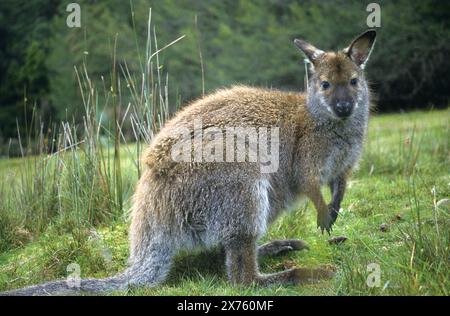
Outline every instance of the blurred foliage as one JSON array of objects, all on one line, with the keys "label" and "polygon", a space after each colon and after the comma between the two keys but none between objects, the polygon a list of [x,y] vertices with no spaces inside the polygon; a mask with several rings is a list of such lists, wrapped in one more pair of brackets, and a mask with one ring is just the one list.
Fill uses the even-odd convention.
[{"label": "blurred foliage", "polygon": [[[235,83],[242,83],[302,91],[304,84],[303,56],[292,46],[292,40],[297,37],[305,39],[326,50],[343,48],[349,44],[353,37],[366,29],[367,6],[371,1],[217,0],[202,1],[158,0],[108,1],[80,0],[82,28],[66,27],[66,6],[71,1],[51,0],[16,1],[4,0],[0,3],[0,143],[16,135],[16,116],[21,126],[25,121],[24,100],[26,95],[29,110],[34,103],[44,117],[53,117],[57,120],[79,118],[82,108],[74,67],[83,71],[83,63],[98,89],[109,89],[114,46],[120,70],[128,68],[133,76],[140,77],[145,63],[144,56],[149,8],[152,8],[152,24],[158,40],[152,49],[161,48],[182,35],[187,35],[184,39],[163,51],[159,57],[163,70],[169,73],[171,107],[175,108],[179,104],[201,96],[203,84],[206,92]],[[379,111],[406,109],[414,107],[447,106],[449,97],[450,43],[450,2],[435,0],[414,1],[399,0],[395,1],[376,1],[381,5],[382,20],[378,40],[367,71],[377,97]],[[129,98],[124,94],[120,100],[126,108]]]}]

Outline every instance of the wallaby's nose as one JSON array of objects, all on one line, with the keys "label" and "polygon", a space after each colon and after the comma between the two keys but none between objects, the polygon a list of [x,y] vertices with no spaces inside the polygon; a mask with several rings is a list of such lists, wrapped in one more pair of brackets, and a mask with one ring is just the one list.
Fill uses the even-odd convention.
[{"label": "wallaby's nose", "polygon": [[335,110],[336,115],[341,118],[345,118],[351,115],[352,114],[353,106],[351,102],[347,101],[340,101],[336,103]]}]

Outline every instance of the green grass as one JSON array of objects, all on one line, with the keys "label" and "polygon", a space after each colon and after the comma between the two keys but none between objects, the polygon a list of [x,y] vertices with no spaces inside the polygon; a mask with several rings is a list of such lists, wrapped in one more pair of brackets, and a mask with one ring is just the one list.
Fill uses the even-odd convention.
[{"label": "green grass", "polygon": [[[450,196],[450,110],[448,110],[376,116],[371,119],[368,139],[359,169],[352,177],[342,206],[344,210],[336,223],[332,236],[345,236],[349,239],[342,245],[332,245],[328,243],[329,236],[320,234],[315,224],[315,209],[309,204],[283,216],[274,224],[261,242],[273,239],[300,238],[309,244],[310,250],[262,260],[261,271],[272,272],[295,266],[314,266],[328,263],[337,267],[337,276],[331,280],[303,286],[247,287],[231,287],[225,277],[223,258],[218,250],[179,255],[167,281],[162,285],[152,289],[141,289],[126,293],[113,293],[119,295],[450,295],[450,265],[449,240],[450,229],[449,206],[436,207],[437,202]],[[67,278],[67,266],[72,263],[80,264],[82,277],[102,277],[116,273],[125,267],[128,254],[127,234],[128,222],[125,215],[137,176],[131,152],[136,151],[134,146],[120,148],[123,185],[124,212],[107,220],[89,221],[83,214],[75,216],[68,210],[57,209],[42,216],[47,222],[34,231],[30,215],[25,218],[17,207],[31,205],[8,197],[24,184],[18,176],[26,168],[36,168],[32,158],[0,160],[0,195],[0,244],[3,250],[0,254],[0,290],[6,290],[57,278]],[[373,263],[378,264],[381,272],[380,287],[368,287],[367,282],[369,274],[367,266]],[[94,208],[103,205],[94,198]],[[45,207],[41,206],[29,209],[43,211]],[[389,228],[384,232],[379,228],[383,224]],[[83,194],[79,197],[89,200],[89,196]],[[43,188],[42,193],[50,193]],[[85,206],[87,201],[79,201]]]}]

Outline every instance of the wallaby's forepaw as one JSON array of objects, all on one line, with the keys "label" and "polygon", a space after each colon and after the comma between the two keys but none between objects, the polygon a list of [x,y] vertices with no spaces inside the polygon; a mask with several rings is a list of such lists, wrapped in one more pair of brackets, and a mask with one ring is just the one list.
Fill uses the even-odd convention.
[{"label": "wallaby's forepaw", "polygon": [[331,205],[329,205],[328,210],[331,217],[332,223],[333,225],[337,219],[339,213],[339,209],[338,209]]},{"label": "wallaby's forepaw", "polygon": [[320,215],[319,213],[317,220],[317,224],[318,228],[320,228],[323,235],[324,230],[325,232],[326,230],[328,234],[331,234],[332,228],[332,226],[334,222],[333,218],[330,212],[327,212],[327,213]]},{"label": "wallaby's forepaw", "polygon": [[269,256],[269,255],[273,256],[282,254],[287,252],[300,250],[309,249],[308,245],[302,240],[298,240],[292,239],[294,240],[275,240],[267,243],[263,245],[258,248],[258,255],[261,256]]}]

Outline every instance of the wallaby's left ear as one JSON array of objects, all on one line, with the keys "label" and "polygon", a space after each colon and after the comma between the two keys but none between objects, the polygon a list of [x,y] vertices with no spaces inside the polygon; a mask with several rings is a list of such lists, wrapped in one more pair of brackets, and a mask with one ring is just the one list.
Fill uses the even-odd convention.
[{"label": "wallaby's left ear", "polygon": [[295,39],[294,42],[297,47],[301,50],[312,64],[316,63],[317,60],[325,52],[317,48],[311,44],[303,40],[297,39]]},{"label": "wallaby's left ear", "polygon": [[369,58],[376,40],[376,30],[368,30],[357,37],[353,41],[348,48],[343,51],[359,66],[363,69]]}]

